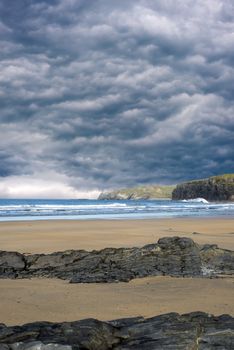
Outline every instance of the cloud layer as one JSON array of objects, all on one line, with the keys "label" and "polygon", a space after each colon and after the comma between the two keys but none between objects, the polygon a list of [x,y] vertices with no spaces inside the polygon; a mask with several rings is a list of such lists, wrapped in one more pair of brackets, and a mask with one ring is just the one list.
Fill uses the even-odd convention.
[{"label": "cloud layer", "polygon": [[[234,4],[232,0],[158,1],[142,0],[137,1],[77,0],[29,1],[0,0],[0,134],[0,196],[16,196],[18,192],[36,196],[45,190],[45,196],[52,196],[50,184],[54,183],[54,194],[62,197],[67,188],[69,196],[84,196],[86,192],[149,183],[173,184],[188,179],[204,177],[221,173],[234,172],[234,83]],[[19,184],[30,182],[29,190]],[[35,180],[38,185],[32,190]]]}]

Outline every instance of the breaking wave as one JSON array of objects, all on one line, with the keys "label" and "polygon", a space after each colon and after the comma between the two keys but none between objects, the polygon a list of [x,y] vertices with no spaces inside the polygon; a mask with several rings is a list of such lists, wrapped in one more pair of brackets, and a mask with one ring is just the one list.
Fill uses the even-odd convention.
[{"label": "breaking wave", "polygon": [[209,203],[206,199],[202,198],[199,197],[199,198],[190,199],[186,200],[181,200],[184,202],[188,202],[201,203],[205,203],[205,204]]},{"label": "breaking wave", "polygon": [[28,220],[53,219],[119,219],[124,218],[128,219],[135,218],[154,218],[177,217],[204,217],[225,216],[234,217],[234,203],[208,203],[203,197],[190,200],[182,201],[160,200],[141,200],[131,201],[123,200],[117,201],[95,200],[17,200],[7,199],[9,200],[0,199],[0,221]]}]

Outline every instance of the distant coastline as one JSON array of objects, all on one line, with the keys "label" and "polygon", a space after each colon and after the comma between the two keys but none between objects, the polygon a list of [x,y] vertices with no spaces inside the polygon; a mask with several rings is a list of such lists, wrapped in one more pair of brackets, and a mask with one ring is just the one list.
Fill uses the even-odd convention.
[{"label": "distant coastline", "polygon": [[138,186],[131,188],[126,188],[118,190],[107,192],[103,192],[99,195],[98,199],[101,200],[140,200],[138,199],[145,200],[154,200],[158,199],[163,200],[172,198],[172,191],[176,188],[173,185],[169,186],[151,185],[147,185],[149,186]]},{"label": "distant coastline", "polygon": [[127,188],[101,193],[98,198],[100,200],[149,200],[160,199],[185,200],[199,198],[203,198],[209,201],[234,201],[234,174],[226,174],[218,176],[210,177],[206,179],[202,179],[185,182],[177,185],[166,186],[160,185],[139,186],[131,188]]}]

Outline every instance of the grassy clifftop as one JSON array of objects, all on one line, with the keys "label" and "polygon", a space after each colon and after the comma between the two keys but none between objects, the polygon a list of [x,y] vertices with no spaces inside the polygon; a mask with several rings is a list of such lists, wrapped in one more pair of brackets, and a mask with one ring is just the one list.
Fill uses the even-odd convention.
[{"label": "grassy clifftop", "polygon": [[100,194],[99,199],[115,200],[118,199],[118,200],[123,199],[160,199],[168,198],[170,199],[172,195],[172,191],[174,190],[175,186],[163,186],[153,185],[150,185],[146,186],[139,186],[131,188],[126,188],[114,191],[108,192],[104,192]]},{"label": "grassy clifftop", "polygon": [[210,181],[214,183],[230,183],[234,182],[234,174],[224,174],[222,175],[214,176],[207,178],[203,179],[193,180],[187,181],[181,184],[177,185],[178,186],[182,185],[183,184],[193,183],[198,183]]}]

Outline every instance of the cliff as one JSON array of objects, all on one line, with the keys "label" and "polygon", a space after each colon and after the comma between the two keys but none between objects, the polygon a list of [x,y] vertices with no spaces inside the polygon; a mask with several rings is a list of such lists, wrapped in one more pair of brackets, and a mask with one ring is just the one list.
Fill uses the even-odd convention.
[{"label": "cliff", "polygon": [[176,186],[172,193],[172,199],[177,200],[190,199],[202,197],[209,201],[234,201],[234,174],[225,174],[225,175],[210,177],[210,178],[193,181],[188,182],[180,184]]},{"label": "cliff", "polygon": [[167,198],[171,199],[173,188],[174,190],[175,186],[166,186],[151,185],[147,186],[140,186],[132,188],[127,188],[109,192],[105,192],[101,193],[98,199],[113,200],[127,200],[132,199],[130,200],[147,199],[163,199]]},{"label": "cliff", "polygon": [[234,174],[226,174],[224,175],[216,176],[205,179],[191,181],[180,184],[176,186],[160,186],[156,185],[140,186],[101,193],[98,198],[100,200],[134,200],[143,199],[147,200],[154,199],[170,199],[179,200],[186,199],[203,198],[209,201],[234,201]]}]

